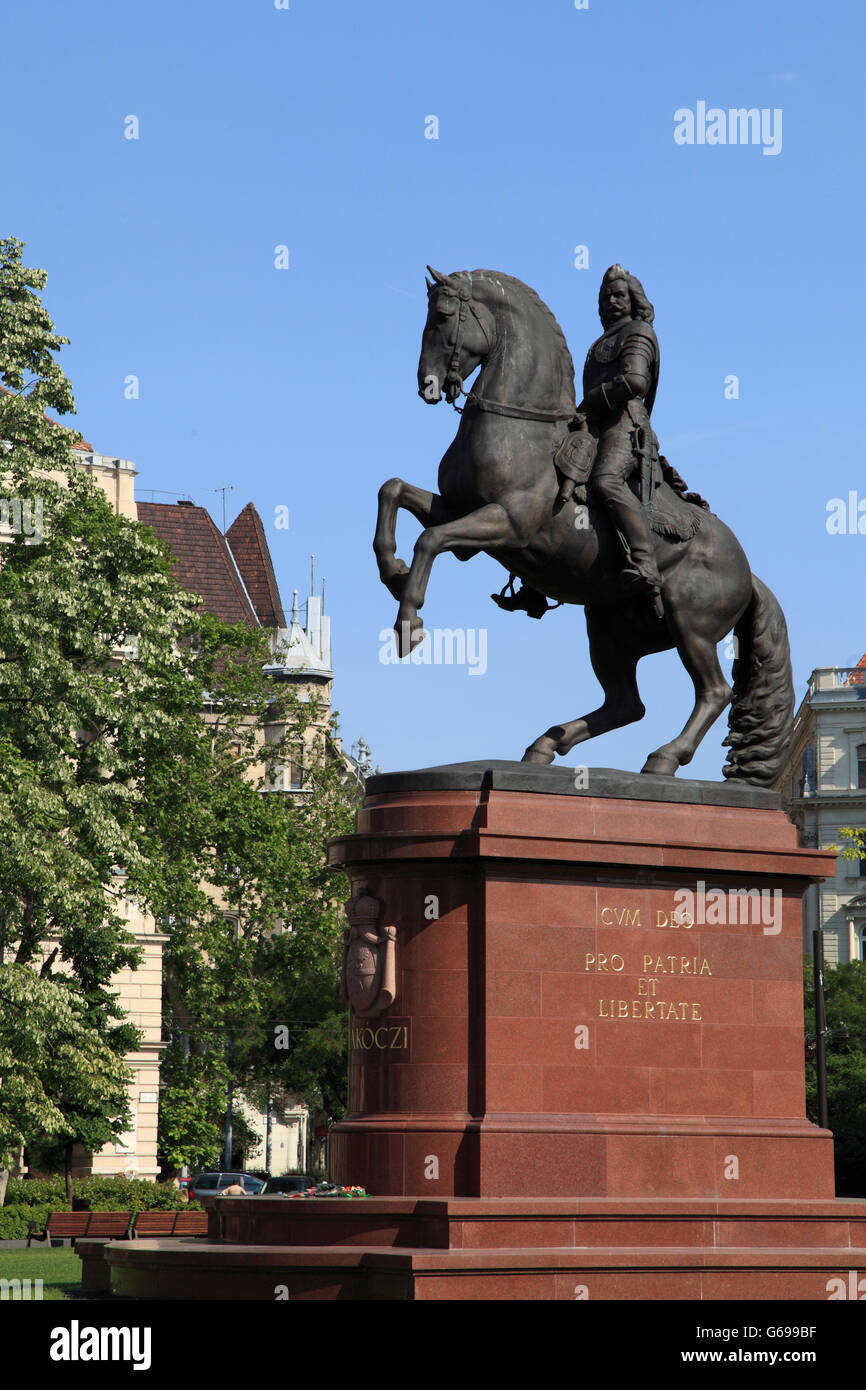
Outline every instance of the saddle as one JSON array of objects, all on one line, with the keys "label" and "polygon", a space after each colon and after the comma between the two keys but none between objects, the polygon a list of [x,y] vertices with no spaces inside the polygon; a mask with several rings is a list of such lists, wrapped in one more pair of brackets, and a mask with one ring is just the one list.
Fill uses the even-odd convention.
[{"label": "saddle", "polygon": [[709,503],[699,494],[689,490],[685,482],[665,457],[658,452],[658,440],[653,432],[654,452],[651,463],[654,472],[657,467],[659,480],[665,482],[674,498],[660,497],[657,492],[657,486],[652,488],[649,502],[645,509],[649,526],[653,532],[673,541],[685,541],[691,539],[701,528],[703,517],[692,509],[696,507],[703,511],[709,511]]},{"label": "saddle", "polygon": [[[632,434],[632,449],[635,462],[635,472],[632,487],[644,505],[650,530],[670,540],[684,541],[692,538],[700,529],[701,519],[685,503],[707,511],[710,505],[698,493],[690,491],[685,482],[660,451],[658,438],[652,428],[648,432],[637,424]],[[575,501],[585,502],[597,448],[596,438],[586,429],[572,429],[561,442],[554,454],[554,464],[559,472],[573,479],[576,483]],[[657,497],[658,489],[663,481],[675,495],[673,499]]]},{"label": "saddle", "polygon": [[[687,541],[697,534],[703,524],[700,512],[709,510],[709,503],[699,494],[689,490],[684,480],[660,452],[657,435],[650,429],[648,443],[645,428],[637,426],[631,435],[636,468],[631,486],[638,497],[647,497],[644,507],[648,525],[653,532],[671,541]],[[588,430],[571,429],[552,456],[558,471],[576,480],[575,501],[585,502],[598,443]],[[531,618],[539,619],[560,604],[548,604],[546,597],[521,580],[521,588],[515,591],[514,582],[517,576],[512,573],[501,592],[489,596],[504,611],[526,611]],[[667,484],[666,493],[658,495],[661,483]]]}]

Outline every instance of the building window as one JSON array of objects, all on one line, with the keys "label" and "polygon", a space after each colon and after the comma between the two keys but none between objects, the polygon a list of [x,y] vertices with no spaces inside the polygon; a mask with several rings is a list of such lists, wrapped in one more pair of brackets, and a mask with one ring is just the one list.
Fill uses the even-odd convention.
[{"label": "building window", "polygon": [[862,744],[857,747],[857,785],[858,789],[862,789],[866,788],[866,744]]},{"label": "building window", "polygon": [[866,877],[866,857],[860,857],[858,865],[858,872],[861,877]]},{"label": "building window", "polygon": [[[809,745],[803,752],[801,764],[800,796],[809,795],[816,790],[815,745]],[[863,750],[866,752],[866,745]]]}]

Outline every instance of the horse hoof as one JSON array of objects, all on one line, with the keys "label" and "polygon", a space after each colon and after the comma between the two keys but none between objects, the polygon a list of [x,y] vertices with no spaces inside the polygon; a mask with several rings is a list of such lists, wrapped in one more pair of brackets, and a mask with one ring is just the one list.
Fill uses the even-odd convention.
[{"label": "horse hoof", "polygon": [[539,740],[537,743],[530,746],[526,749],[521,761],[525,763],[551,764],[554,760],[555,753],[552,751],[548,752],[545,748],[537,746],[540,743],[549,743],[549,740]]},{"label": "horse hoof", "polygon": [[675,775],[679,767],[679,762],[675,757],[654,753],[649,756],[641,770],[641,774]]}]

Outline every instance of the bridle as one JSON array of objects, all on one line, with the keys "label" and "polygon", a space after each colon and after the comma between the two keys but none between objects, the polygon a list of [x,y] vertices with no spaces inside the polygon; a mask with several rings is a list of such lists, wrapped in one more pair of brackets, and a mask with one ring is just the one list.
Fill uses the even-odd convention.
[{"label": "bridle", "polygon": [[462,388],[462,378],[459,371],[459,364],[465,325],[469,312],[474,317],[484,337],[486,348],[489,354],[492,343],[486,327],[472,299],[470,289],[462,286],[455,290],[449,290],[450,293],[456,293],[459,301],[454,338],[451,348],[450,358],[443,385],[447,389],[450,382],[456,387],[455,399],[450,402],[458,412],[462,413],[461,408],[456,406],[456,395],[466,395]]},{"label": "bridle", "polygon": [[449,288],[450,292],[458,294],[459,302],[454,340],[451,346],[450,358],[443,386],[447,389],[450,383],[456,388],[454,398],[449,402],[458,414],[462,414],[464,409],[456,404],[457,396],[464,396],[468,404],[473,404],[481,410],[507,417],[551,423],[562,420],[572,420],[575,411],[543,412],[506,403],[496,402],[480,397],[473,390],[468,393],[463,390],[459,364],[465,325],[469,312],[474,317],[483,334],[488,353],[493,345],[486,327],[472,299],[471,288],[462,287]]}]

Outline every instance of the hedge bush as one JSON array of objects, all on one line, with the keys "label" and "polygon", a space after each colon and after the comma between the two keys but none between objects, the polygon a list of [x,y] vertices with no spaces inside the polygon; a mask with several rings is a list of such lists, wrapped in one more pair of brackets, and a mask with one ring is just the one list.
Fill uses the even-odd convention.
[{"label": "hedge bush", "polygon": [[14,1206],[0,1209],[0,1240],[14,1240],[25,1239],[28,1234],[28,1221],[36,1221],[38,1230],[43,1231],[50,1211],[58,1209],[54,1204],[32,1205],[19,1204]]},{"label": "hedge bush", "polygon": [[[172,1184],[107,1177],[87,1177],[75,1181],[75,1197],[89,1200],[91,1211],[118,1210],[136,1212],[146,1210],[201,1209],[199,1202],[185,1203]],[[0,1208],[0,1240],[26,1238],[28,1221],[37,1221],[39,1231],[43,1230],[50,1211],[68,1211],[72,1208],[65,1195],[65,1186],[62,1176],[31,1180],[11,1179],[8,1184],[5,1207]]]},{"label": "hedge bush", "polygon": [[49,1203],[58,1209],[68,1207],[63,1177],[51,1177],[42,1179],[9,1179],[5,1201],[5,1208],[19,1205],[36,1206]]},{"label": "hedge bush", "polygon": [[[91,1210],[171,1210],[190,1205],[182,1201],[179,1191],[170,1183],[156,1183],[140,1179],[100,1177],[89,1177],[75,1181],[75,1194],[77,1198],[88,1199],[91,1204]],[[199,1204],[192,1204],[196,1209]]]}]

